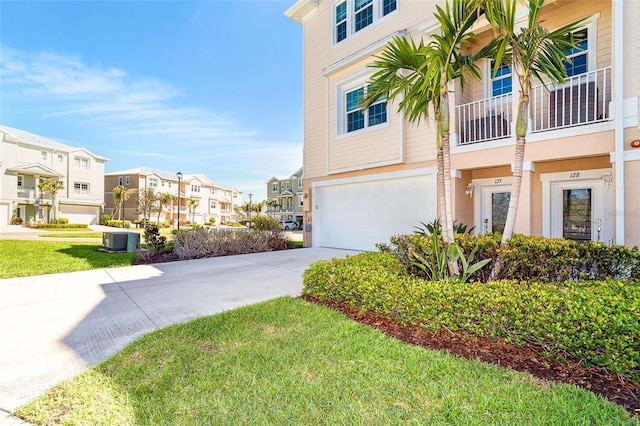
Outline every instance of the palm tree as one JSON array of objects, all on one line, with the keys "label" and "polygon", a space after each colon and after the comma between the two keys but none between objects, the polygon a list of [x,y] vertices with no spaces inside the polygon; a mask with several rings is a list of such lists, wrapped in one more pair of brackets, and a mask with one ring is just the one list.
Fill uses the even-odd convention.
[{"label": "palm tree", "polygon": [[187,201],[187,205],[189,210],[191,213],[192,218],[191,222],[194,223],[195,221],[195,211],[199,204],[199,200],[195,198],[189,198]]},{"label": "palm tree", "polygon": [[44,190],[50,193],[51,197],[51,205],[52,205],[51,209],[50,214],[53,213],[53,220],[57,219],[57,215],[56,200],[57,194],[59,191],[64,189],[64,184],[57,178],[49,178],[44,181]]},{"label": "palm tree", "polygon": [[112,219],[117,211],[118,215],[118,220],[121,219],[121,213],[122,215],[121,209],[124,202],[129,199],[132,194],[136,192],[136,189],[127,189],[121,185],[114,188],[113,190],[114,208],[112,212]]},{"label": "palm tree", "polygon": [[166,192],[164,192],[157,195],[158,199],[159,206],[158,213],[158,226],[160,226],[160,218],[163,208],[172,203],[173,199],[176,197],[171,194]]},{"label": "palm tree", "polygon": [[47,190],[47,185],[46,180],[42,179],[40,179],[37,184],[37,187],[39,191],[39,198],[40,198],[38,210],[39,210],[39,214],[44,222],[43,207],[44,199],[44,195]]},{"label": "palm tree", "polygon": [[399,111],[403,111],[409,121],[418,123],[429,118],[429,109],[432,108],[437,131],[437,151],[439,208],[443,223],[443,240],[447,243],[453,242],[453,227],[450,174],[449,109],[449,83],[458,78],[463,86],[467,72],[479,79],[481,73],[473,61],[490,56],[491,46],[486,47],[473,54],[463,54],[460,48],[475,36],[470,30],[482,11],[485,0],[453,0],[446,2],[444,9],[439,6],[434,14],[441,26],[441,34],[433,36],[431,41],[427,45],[421,40],[417,45],[413,40],[397,37],[389,43],[371,66],[380,69],[370,78],[370,88],[363,101],[363,109],[368,108],[372,103],[385,96],[390,101],[400,96]]},{"label": "palm tree", "polygon": [[259,201],[261,202],[256,202],[252,203],[252,211],[255,212],[256,212],[256,216],[260,216],[261,213],[265,206],[265,201]]},{"label": "palm tree", "polygon": [[[516,140],[512,187],[507,215],[501,245],[505,247],[513,233],[520,194],[528,121],[530,90],[534,78],[544,85],[545,78],[556,84],[564,83],[566,76],[565,62],[571,61],[567,58],[567,52],[578,47],[572,34],[584,19],[578,20],[551,31],[542,27],[539,21],[539,15],[545,0],[528,0],[528,24],[526,28],[517,29],[516,18],[517,0],[490,0],[487,4],[485,14],[495,33],[496,38],[494,74],[502,64],[510,64],[519,82],[519,100],[515,131]],[[498,273],[501,266],[496,262],[491,276]]]},{"label": "palm tree", "polygon": [[270,199],[265,202],[265,204],[271,213],[271,217],[275,217],[275,210],[279,205],[279,203],[277,199]]}]

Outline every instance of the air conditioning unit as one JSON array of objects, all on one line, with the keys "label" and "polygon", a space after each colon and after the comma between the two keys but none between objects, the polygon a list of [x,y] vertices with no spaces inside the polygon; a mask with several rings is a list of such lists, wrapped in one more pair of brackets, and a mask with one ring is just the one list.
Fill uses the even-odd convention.
[{"label": "air conditioning unit", "polygon": [[133,232],[103,232],[103,246],[108,251],[134,252],[140,248],[140,234]]}]

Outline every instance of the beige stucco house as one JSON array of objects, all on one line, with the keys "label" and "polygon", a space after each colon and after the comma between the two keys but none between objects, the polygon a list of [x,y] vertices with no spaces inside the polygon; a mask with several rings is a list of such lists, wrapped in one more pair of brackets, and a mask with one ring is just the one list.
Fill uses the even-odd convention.
[{"label": "beige stucco house", "polygon": [[[304,194],[305,240],[306,245],[372,250],[376,242],[387,242],[390,235],[414,232],[414,226],[437,218],[436,161],[436,134],[433,123],[410,124],[398,111],[397,105],[381,100],[366,111],[360,109],[357,101],[374,70],[368,66],[395,35],[426,40],[440,29],[433,15],[436,5],[445,1],[377,0],[298,0],[284,13],[302,25],[304,37]],[[640,2],[633,0],[559,0],[545,5],[541,17],[546,27],[555,28],[578,18],[586,18],[579,32],[587,38],[580,51],[574,52],[568,81],[562,86],[534,87],[529,113],[531,130],[527,138],[524,176],[515,232],[582,240],[595,240],[631,246],[640,244],[640,196],[636,185],[640,178],[640,132],[638,113],[640,82]],[[463,91],[458,81],[451,86],[452,179],[454,218],[482,233],[501,230],[506,216],[514,157],[514,126],[518,96],[518,82],[507,66],[492,78],[490,60],[478,65],[485,71],[481,80],[467,80]],[[485,44],[493,35],[484,19],[473,28],[479,37],[472,49]],[[521,14],[526,25],[526,11]]]},{"label": "beige stucco house", "polygon": [[273,203],[273,205],[267,205],[266,214],[277,217],[281,220],[293,220],[302,226],[303,220],[303,207],[304,203],[303,180],[303,168],[301,167],[290,176],[283,178],[272,177],[267,183],[267,202]]},{"label": "beige stucco house", "polygon": [[[225,224],[232,221],[236,222],[240,219],[235,207],[242,206],[241,197],[243,193],[236,188],[229,188],[218,185],[202,174],[182,174],[179,181],[176,173],[145,167],[131,169],[112,172],[105,174],[104,180],[106,212],[111,214],[114,209],[113,189],[118,186],[134,190],[129,199],[124,202],[124,219],[131,220],[138,220],[142,218],[138,208],[138,191],[147,188],[152,188],[156,194],[167,193],[173,196],[173,201],[163,207],[160,213],[160,222],[167,220],[175,223],[178,219],[182,222],[188,222],[200,224],[209,223],[211,218],[215,218],[215,224]],[[158,211],[151,215],[151,221],[156,221],[158,217]],[[180,191],[180,205],[178,208],[178,191]],[[123,218],[116,213],[114,218]]]},{"label": "beige stucco house", "polygon": [[[104,166],[108,159],[95,154],[84,148],[71,146],[27,131],[0,125],[0,224],[9,224],[12,217],[19,217],[25,222],[45,222],[53,218],[67,218],[70,223],[96,224],[99,220],[104,194],[103,184]],[[64,187],[56,195],[53,207],[51,194],[47,192],[41,194],[38,188],[38,183],[49,178],[57,178]]]}]

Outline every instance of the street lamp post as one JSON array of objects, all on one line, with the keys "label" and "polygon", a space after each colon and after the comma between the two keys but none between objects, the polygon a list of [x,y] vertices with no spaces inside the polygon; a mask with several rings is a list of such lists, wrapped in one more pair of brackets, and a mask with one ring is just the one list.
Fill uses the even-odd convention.
[{"label": "street lamp post", "polygon": [[177,175],[178,183],[178,207],[177,205],[178,214],[177,229],[179,232],[180,228],[180,209],[181,199],[180,195],[181,191],[181,180],[183,176],[182,172],[177,172],[176,177]]},{"label": "street lamp post", "polygon": [[249,227],[251,230],[252,225],[251,220],[252,202],[252,195],[250,192],[249,197],[249,213],[248,211],[249,217]]}]

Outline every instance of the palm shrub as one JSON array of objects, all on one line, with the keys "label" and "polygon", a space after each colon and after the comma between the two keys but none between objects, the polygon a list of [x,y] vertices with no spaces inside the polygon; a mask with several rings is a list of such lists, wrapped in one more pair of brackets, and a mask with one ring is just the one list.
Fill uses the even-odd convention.
[{"label": "palm shrub", "polygon": [[144,239],[147,245],[147,251],[153,254],[164,252],[166,247],[166,237],[160,235],[159,227],[154,224],[150,224],[145,228],[144,235]]}]

